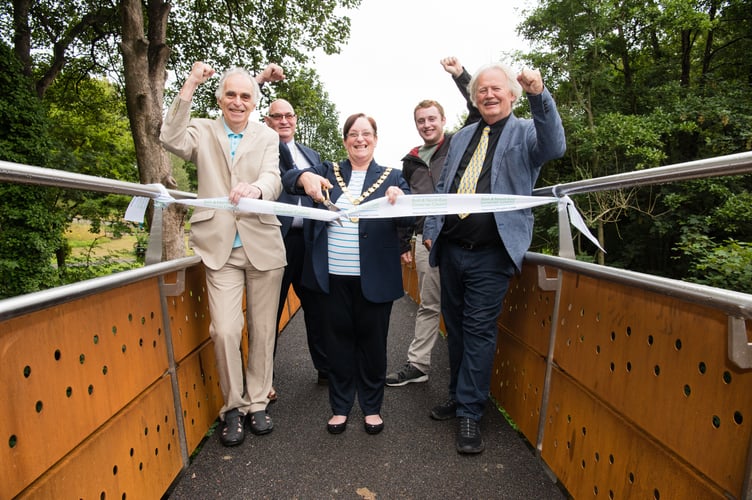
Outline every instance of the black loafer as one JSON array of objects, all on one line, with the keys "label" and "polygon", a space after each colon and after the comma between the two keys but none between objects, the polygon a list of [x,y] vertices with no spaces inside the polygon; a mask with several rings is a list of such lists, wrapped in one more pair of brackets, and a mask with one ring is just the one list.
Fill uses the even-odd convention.
[{"label": "black loafer", "polygon": [[367,433],[371,435],[379,434],[384,428],[384,422],[382,421],[381,423],[377,424],[368,424],[368,423],[364,421],[364,428],[366,432]]},{"label": "black loafer", "polygon": [[224,416],[224,419],[221,423],[219,437],[221,444],[227,447],[240,445],[244,441],[245,433],[243,425],[243,419],[244,417],[237,408],[228,411]]},{"label": "black loafer", "polygon": [[326,425],[327,431],[331,434],[339,434],[343,433],[346,429],[347,423],[347,419],[343,422],[338,424],[333,424],[327,423],[327,427]]}]

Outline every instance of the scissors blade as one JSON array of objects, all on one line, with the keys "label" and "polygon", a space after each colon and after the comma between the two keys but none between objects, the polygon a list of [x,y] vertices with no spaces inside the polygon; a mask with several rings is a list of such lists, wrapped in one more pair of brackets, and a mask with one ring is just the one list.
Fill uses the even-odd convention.
[{"label": "scissors blade", "polygon": [[[324,188],[325,197],[323,203],[329,211],[338,212],[342,210],[332,203],[330,199],[329,190]],[[338,225],[342,226],[342,223],[340,219],[336,219],[334,220]]]}]

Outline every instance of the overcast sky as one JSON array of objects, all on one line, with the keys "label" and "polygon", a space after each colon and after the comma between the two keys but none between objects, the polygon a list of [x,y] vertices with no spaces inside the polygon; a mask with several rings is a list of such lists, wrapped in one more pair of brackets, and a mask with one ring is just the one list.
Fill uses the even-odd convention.
[{"label": "overcast sky", "polygon": [[412,114],[415,104],[424,99],[435,99],[445,108],[448,129],[452,129],[460,122],[459,118],[465,110],[465,104],[450,75],[444,71],[439,61],[445,56],[456,56],[471,74],[483,64],[498,61],[513,62],[504,58],[503,52],[528,49],[526,43],[515,34],[521,15],[520,10],[531,5],[529,0],[506,2],[486,0],[457,0],[451,3],[432,0],[363,0],[360,9],[347,12],[352,21],[349,41],[339,54],[331,56],[317,54],[315,66],[331,100],[335,104],[340,115],[340,128],[348,115],[363,111],[377,121],[379,139],[374,158],[381,165],[401,168],[401,158],[413,147],[423,142],[414,127]]}]

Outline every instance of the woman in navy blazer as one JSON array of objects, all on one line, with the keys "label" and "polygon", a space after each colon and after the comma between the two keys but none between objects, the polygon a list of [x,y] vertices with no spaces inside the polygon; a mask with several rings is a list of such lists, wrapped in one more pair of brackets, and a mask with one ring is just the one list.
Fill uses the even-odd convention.
[{"label": "woman in navy blazer", "polygon": [[[309,219],[304,224],[306,251],[302,280],[303,285],[319,293],[323,310],[325,346],[330,365],[329,394],[332,415],[327,424],[327,430],[334,435],[344,432],[356,395],[363,413],[365,431],[371,434],[379,434],[384,425],[380,412],[384,393],[387,335],[392,303],[404,295],[402,280],[398,226],[411,226],[413,217],[352,220],[342,219],[342,225]],[[337,163],[324,162],[305,171],[287,171],[282,178],[285,189],[292,193],[306,193],[323,208],[324,195],[322,190],[328,190],[331,201],[342,210],[382,197],[387,197],[393,204],[397,196],[409,193],[409,188],[400,171],[378,165],[372,158],[377,141],[376,122],[363,114],[353,114],[346,120],[343,133],[348,159]]]}]

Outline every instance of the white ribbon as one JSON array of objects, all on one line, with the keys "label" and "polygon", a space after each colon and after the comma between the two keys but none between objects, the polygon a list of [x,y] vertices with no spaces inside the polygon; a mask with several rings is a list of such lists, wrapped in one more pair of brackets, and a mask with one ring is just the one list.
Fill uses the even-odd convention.
[{"label": "white ribbon", "polygon": [[[590,232],[584,220],[569,196],[557,197],[527,196],[491,194],[431,194],[398,196],[393,205],[384,197],[361,204],[349,210],[336,212],[272,201],[245,198],[241,198],[237,205],[230,204],[229,197],[196,199],[183,199],[177,200],[171,197],[164,186],[160,184],[153,184],[160,188],[160,195],[155,199],[155,203],[165,206],[174,203],[192,206],[229,210],[247,213],[271,214],[281,216],[300,217],[324,221],[333,221],[338,219],[355,217],[364,219],[453,214],[464,213],[482,213],[518,210],[557,202],[559,212],[566,209],[570,223],[602,251],[606,252]],[[149,199],[141,197],[134,197],[126,211],[125,220],[142,222]]]}]

